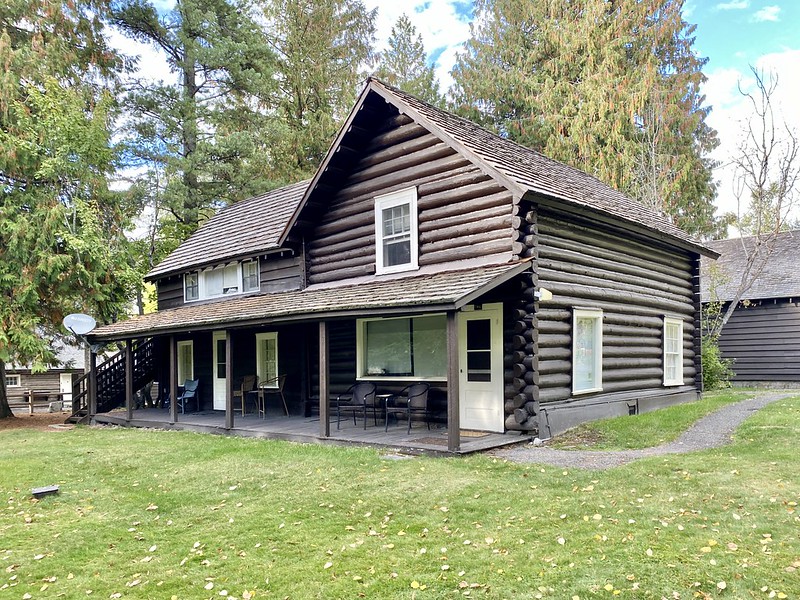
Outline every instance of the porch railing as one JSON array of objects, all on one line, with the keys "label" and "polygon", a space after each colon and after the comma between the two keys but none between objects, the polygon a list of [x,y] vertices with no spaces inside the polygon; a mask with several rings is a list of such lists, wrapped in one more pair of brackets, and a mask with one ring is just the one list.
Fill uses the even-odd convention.
[{"label": "porch railing", "polygon": [[[125,367],[127,352],[131,351],[133,356],[133,390],[139,390],[146,384],[154,380],[155,366],[153,339],[142,341],[135,341],[112,358],[96,367],[97,397],[97,412],[107,412],[125,404]],[[72,414],[68,422],[81,422],[89,419],[89,382],[90,374],[88,373],[77,379],[73,387],[72,402]]]}]

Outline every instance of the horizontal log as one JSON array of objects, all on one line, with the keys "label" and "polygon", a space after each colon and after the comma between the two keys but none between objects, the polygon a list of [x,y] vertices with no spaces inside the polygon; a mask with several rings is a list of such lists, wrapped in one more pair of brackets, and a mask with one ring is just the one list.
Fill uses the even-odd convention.
[{"label": "horizontal log", "polygon": [[538,397],[541,408],[545,403],[559,401],[568,399],[571,395],[571,389],[568,387],[553,387],[555,388],[544,389],[540,389]]},{"label": "horizontal log", "polygon": [[660,355],[656,357],[635,357],[631,356],[621,357],[610,357],[604,348],[604,355],[602,361],[604,372],[608,369],[643,368],[654,367],[661,368],[663,365],[663,361]]},{"label": "horizontal log", "polygon": [[540,381],[540,377],[538,372],[534,371],[528,371],[521,376],[517,377],[513,377],[512,383],[517,390],[523,390],[526,386],[531,385],[539,385]]},{"label": "horizontal log", "polygon": [[603,328],[603,335],[615,336],[619,336],[623,337],[628,336],[633,338],[650,337],[656,337],[661,338],[663,333],[662,328],[642,327],[608,324],[604,317]]},{"label": "horizontal log", "polygon": [[488,238],[505,239],[510,246],[510,239],[508,235],[510,217],[507,213],[503,215],[472,222],[453,222],[449,225],[431,229],[424,233],[420,233],[419,238],[420,247],[427,244],[437,249],[452,248],[468,243],[471,238],[478,242]]},{"label": "horizontal log", "polygon": [[505,424],[505,429],[511,431],[532,431],[538,429],[538,421],[534,418],[529,419],[525,424],[520,424],[516,422],[513,415],[509,415],[506,419]]},{"label": "horizontal log", "polygon": [[351,228],[352,229],[344,228],[339,232],[309,242],[307,246],[309,252],[312,253],[326,244],[335,244],[355,239],[360,240],[363,245],[374,244],[375,227],[374,222],[370,222],[369,224]]},{"label": "horizontal log", "polygon": [[555,360],[570,359],[571,357],[571,349],[567,346],[561,346],[541,347],[541,338],[540,336],[540,346],[538,356],[540,364],[545,361]]},{"label": "horizontal log", "polygon": [[440,192],[463,187],[477,183],[494,181],[482,171],[470,163],[470,165],[464,167],[459,171],[446,174],[444,177],[433,181],[422,183],[418,185],[418,195],[420,199]]},{"label": "horizontal log", "polygon": [[491,206],[506,206],[511,213],[511,194],[493,180],[485,179],[471,184],[464,184],[457,180],[453,182],[453,187],[441,190],[435,193],[420,194],[418,206],[422,212],[427,211],[434,212],[438,209],[444,208],[465,203],[479,202],[484,199],[491,198]]},{"label": "horizontal log", "polygon": [[392,160],[442,143],[440,139],[436,136],[426,132],[426,133],[389,146],[382,149],[365,154],[358,162],[357,167],[358,170],[354,171],[354,175],[358,175],[368,168]]},{"label": "horizontal log", "polygon": [[415,122],[412,122],[388,131],[374,136],[364,150],[364,155],[368,155],[393,145],[398,144],[423,136],[430,135],[429,131]]},{"label": "horizontal log", "polygon": [[[570,373],[572,366],[572,362],[569,360],[540,360],[538,371],[540,375],[546,375],[554,373]],[[570,356],[568,352],[566,356]]]},{"label": "horizontal log", "polygon": [[562,321],[571,321],[572,317],[572,311],[568,310],[552,308],[547,307],[546,303],[543,303],[537,313],[540,321],[553,321],[557,322]]},{"label": "horizontal log", "polygon": [[538,336],[538,342],[540,349],[555,347],[567,347],[571,345],[571,335],[551,334],[544,334],[540,333]]},{"label": "horizontal log", "polygon": [[539,334],[546,334],[571,333],[573,323],[569,322],[553,321],[540,319],[538,325]]},{"label": "horizontal log", "polygon": [[614,381],[637,381],[650,378],[663,378],[663,370],[659,367],[657,368],[631,368],[603,369],[603,379],[604,383]]},{"label": "horizontal log", "polygon": [[[628,292],[594,286],[582,285],[551,281],[543,277],[540,281],[542,286],[550,290],[553,294],[553,301],[558,296],[581,299],[585,307],[589,301],[593,307],[599,302],[603,302],[609,305],[620,304],[624,307],[634,309],[648,308],[694,317],[694,306],[689,302],[683,303],[642,293]],[[619,306],[613,307],[619,312]]]},{"label": "horizontal log", "polygon": [[658,377],[659,378],[627,380],[613,381],[603,382],[603,393],[612,393],[622,391],[635,390],[662,389],[662,379]]},{"label": "horizontal log", "polygon": [[567,221],[563,216],[540,210],[538,217],[541,232],[557,236],[570,242],[589,245],[607,251],[620,253],[627,257],[636,257],[640,259],[656,262],[663,265],[689,269],[692,263],[691,258],[687,252],[682,250],[669,250],[664,247],[659,248],[653,240],[647,239],[636,240],[630,232],[620,231],[617,236],[608,236],[608,226],[599,229],[595,224],[583,224]]},{"label": "horizontal log", "polygon": [[662,342],[660,338],[652,337],[643,337],[636,339],[635,345],[629,336],[610,336],[603,335],[603,345],[604,351],[608,348],[616,346],[625,348],[648,347],[653,347],[662,348]]},{"label": "horizontal log", "polygon": [[511,218],[508,213],[508,207],[497,203],[495,197],[487,197],[463,204],[454,203],[445,208],[432,211],[419,211],[419,234],[425,234],[440,229],[505,217],[505,225],[509,226]]},{"label": "horizontal log", "polygon": [[375,251],[375,241],[373,236],[355,238],[327,246],[323,246],[313,250],[309,249],[307,253],[310,262],[316,266],[321,266],[321,263],[332,258],[350,258],[362,256],[372,256],[374,261]]},{"label": "horizontal log", "polygon": [[556,372],[554,373],[545,374],[540,377],[539,387],[543,390],[549,388],[566,386],[571,384],[572,380],[571,373]]},{"label": "horizontal log", "polygon": [[460,260],[489,256],[500,256],[509,252],[510,244],[508,239],[496,239],[483,242],[472,242],[461,247],[451,248],[433,249],[433,244],[421,251],[418,262],[420,266],[444,263]]},{"label": "horizontal log", "polygon": [[419,166],[454,154],[454,150],[442,142],[410,153],[392,158],[353,173],[347,177],[346,185],[351,186],[361,182],[369,181],[403,169]]},{"label": "horizontal log", "polygon": [[326,273],[317,274],[309,273],[308,280],[310,284],[324,283],[334,281],[355,277],[374,274],[375,270],[374,262],[369,264],[357,267],[354,267]]}]

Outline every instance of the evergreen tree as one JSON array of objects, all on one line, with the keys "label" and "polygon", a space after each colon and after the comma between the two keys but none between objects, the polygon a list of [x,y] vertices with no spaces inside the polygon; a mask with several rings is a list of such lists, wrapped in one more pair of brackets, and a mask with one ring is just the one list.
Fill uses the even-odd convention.
[{"label": "evergreen tree", "polygon": [[427,57],[422,38],[407,16],[403,13],[393,27],[388,42],[388,48],[380,57],[380,65],[376,72],[376,76],[388,83],[435,105],[444,105],[444,100],[439,91],[439,83],[435,76],[433,67],[427,65]]},{"label": "evergreen tree", "polygon": [[29,364],[36,371],[54,363],[55,357],[51,342],[67,333],[60,326],[65,314],[88,311],[100,322],[110,322],[125,305],[132,281],[123,229],[126,221],[118,198],[108,191],[107,182],[114,160],[109,131],[115,105],[110,78],[119,63],[102,35],[101,19],[108,13],[104,1],[77,1],[68,5],[52,0],[28,0],[9,3],[0,8],[0,61],[5,67],[0,79],[0,295],[0,418],[11,416],[6,396],[5,363]]},{"label": "evergreen tree", "polygon": [[216,208],[275,186],[269,169],[270,147],[274,142],[268,104],[273,83],[273,62],[262,33],[252,17],[251,6],[244,0],[180,0],[172,11],[160,14],[148,0],[125,0],[114,10],[113,21],[131,38],[160,48],[176,77],[174,82],[142,79],[131,84],[127,93],[129,166],[145,166],[148,176],[137,178],[135,194],[159,216],[155,238],[159,242],[145,262],[156,261],[193,232],[201,221],[211,216]]},{"label": "evergreen tree", "polygon": [[362,82],[373,59],[376,9],[368,12],[360,0],[263,0],[262,9],[267,20],[266,34],[271,48],[278,57],[277,78],[280,87],[275,102],[282,129],[277,145],[273,149],[274,168],[285,181],[295,181],[313,174],[328,150],[336,133],[352,107]]},{"label": "evergreen tree", "polygon": [[692,53],[694,27],[682,19],[683,0],[579,0],[572,2],[535,2],[531,0],[477,0],[475,26],[453,72],[456,85],[454,93],[461,111],[518,142],[585,171],[671,217],[678,226],[693,234],[708,235],[715,229],[712,204],[715,193],[710,161],[705,157],[716,144],[716,133],[704,122],[708,113],[699,90],[705,78],[701,71],[706,61]]}]

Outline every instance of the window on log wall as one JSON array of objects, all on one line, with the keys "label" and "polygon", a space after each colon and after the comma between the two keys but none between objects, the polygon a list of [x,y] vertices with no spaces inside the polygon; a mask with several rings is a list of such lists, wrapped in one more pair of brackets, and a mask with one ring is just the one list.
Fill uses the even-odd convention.
[{"label": "window on log wall", "polygon": [[6,378],[6,387],[21,387],[21,376],[17,374],[11,375],[7,374],[5,380]]},{"label": "window on log wall", "polygon": [[665,317],[664,322],[663,342],[664,384],[666,386],[683,384],[683,322],[681,319]]},{"label": "window on log wall", "polygon": [[278,388],[278,334],[274,332],[256,334],[256,354],[257,374],[261,387]]},{"label": "window on log wall", "polygon": [[602,309],[573,308],[572,372],[573,394],[594,392],[602,390]]},{"label": "window on log wall", "polygon": [[375,197],[376,263],[376,274],[382,274],[418,269],[418,221],[416,188],[410,188]]},{"label": "window on log wall", "polygon": [[256,291],[260,291],[259,268],[258,258],[207,269],[184,274],[184,298],[186,302]]}]

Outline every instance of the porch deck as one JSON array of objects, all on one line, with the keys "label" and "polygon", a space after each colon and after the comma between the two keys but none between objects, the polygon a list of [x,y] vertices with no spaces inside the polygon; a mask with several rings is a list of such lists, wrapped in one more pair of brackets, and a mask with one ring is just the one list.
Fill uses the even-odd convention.
[{"label": "porch deck", "polygon": [[[319,417],[281,416],[269,416],[264,419],[254,414],[236,415],[233,430],[225,429],[225,414],[221,411],[206,411],[198,413],[179,414],[177,423],[169,423],[169,411],[151,408],[135,410],[131,422],[127,421],[125,411],[118,410],[97,414],[94,419],[94,423],[122,426],[191,431],[195,432],[283,440],[305,443],[322,443],[346,445],[360,445],[392,449],[400,453],[419,454],[451,454],[447,448],[447,428],[432,425],[430,431],[422,424],[415,424],[408,436],[406,425],[390,423],[388,432],[384,431],[382,420],[377,427],[370,420],[365,430],[361,420],[358,426],[354,426],[352,420],[342,420],[340,430],[336,430],[336,416],[331,417],[330,438],[321,437]],[[531,439],[516,432],[505,434],[462,431],[460,450],[456,454],[462,455],[525,442]]]}]

